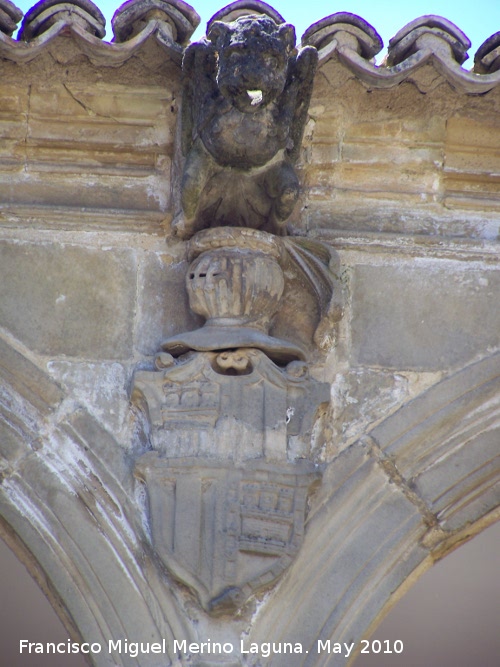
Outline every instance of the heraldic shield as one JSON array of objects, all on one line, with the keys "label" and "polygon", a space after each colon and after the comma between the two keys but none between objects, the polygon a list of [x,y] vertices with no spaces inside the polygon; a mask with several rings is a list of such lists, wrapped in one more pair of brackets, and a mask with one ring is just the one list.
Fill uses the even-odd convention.
[{"label": "heraldic shield", "polygon": [[321,474],[310,456],[312,434],[319,410],[329,400],[329,386],[309,378],[305,363],[294,361],[282,369],[256,348],[236,351],[189,353],[158,371],[139,371],[134,380],[134,400],[148,414],[150,448],[136,460],[135,475],[147,488],[149,519],[154,550],[173,577],[195,591],[203,608],[211,614],[231,613],[240,608],[254,592],[272,585],[291,563],[303,540],[308,496]]},{"label": "heraldic shield", "polygon": [[254,591],[271,585],[282,574],[300,547],[303,537],[307,495],[319,475],[309,462],[278,466],[261,461],[247,462],[243,466],[193,458],[171,459],[160,458],[156,452],[143,455],[136,468],[136,474],[144,480],[148,490],[153,544],[156,552],[173,575],[194,590],[205,610],[215,614],[233,611],[242,605]]}]

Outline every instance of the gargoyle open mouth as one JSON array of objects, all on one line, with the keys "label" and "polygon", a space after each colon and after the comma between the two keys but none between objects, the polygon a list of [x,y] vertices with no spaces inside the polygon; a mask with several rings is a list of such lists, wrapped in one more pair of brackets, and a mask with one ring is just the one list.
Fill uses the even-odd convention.
[{"label": "gargoyle open mouth", "polygon": [[246,92],[247,94],[250,99],[250,104],[253,106],[259,106],[263,101],[263,94],[262,90],[247,90]]}]

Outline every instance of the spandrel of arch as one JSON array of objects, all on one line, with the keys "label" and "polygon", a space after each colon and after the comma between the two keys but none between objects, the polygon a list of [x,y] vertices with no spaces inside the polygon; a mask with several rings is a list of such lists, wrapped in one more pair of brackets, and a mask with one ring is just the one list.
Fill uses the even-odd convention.
[{"label": "spandrel of arch", "polygon": [[[498,504],[498,429],[500,353],[469,366],[437,384],[390,416],[367,436],[344,451],[326,471],[323,487],[310,515],[303,550],[273,595],[273,604],[263,607],[249,635],[249,641],[302,641],[305,649],[329,638],[341,641],[364,636],[384,611],[394,593],[417,572],[492,521]],[[156,568],[148,566],[151,557],[133,503],[125,461],[111,454],[119,449],[113,438],[82,409],[68,416],[61,408],[64,397],[59,387],[34,364],[3,342],[1,346],[2,436],[2,483],[0,487],[0,514],[34,556],[57,605],[57,600],[85,640],[102,642],[121,636],[191,637],[170,588],[164,585]],[[324,655],[311,653],[286,657],[288,665],[324,665]],[[273,656],[269,665],[280,665],[281,656]],[[95,666],[105,664],[97,655]],[[303,620],[314,619],[311,627]]]},{"label": "spandrel of arch", "polygon": [[[87,642],[107,646],[108,639],[146,636],[151,643],[165,638],[171,648],[173,637],[190,640],[193,635],[185,620],[177,613],[171,591],[160,583],[160,573],[153,567],[134,502],[125,458],[113,438],[83,409],[64,410],[64,395],[60,387],[34,364],[0,338],[0,519],[13,537],[11,546],[19,545],[20,552],[33,555],[27,562],[32,572],[41,582],[59,616]],[[112,658],[117,666],[136,667],[156,664],[156,656],[150,655],[139,662],[115,651]],[[109,665],[109,654],[103,651],[92,659],[96,667]]]},{"label": "spandrel of arch", "polygon": [[[315,650],[318,641],[357,641],[371,630],[396,591],[417,572],[421,573],[460,542],[472,536],[498,517],[499,461],[498,457],[500,392],[499,387],[500,355],[496,354],[469,366],[435,385],[378,425],[370,434],[343,452],[327,470],[319,499],[309,518],[304,548],[275,594],[272,607],[264,608],[250,633],[250,640],[259,643],[268,640],[271,626],[274,641],[299,641],[310,652],[292,664],[308,666],[329,664],[327,658]],[[337,658],[335,665],[345,665],[348,659]],[[280,657],[269,664],[281,666]],[[303,619],[315,619],[306,624]]]}]

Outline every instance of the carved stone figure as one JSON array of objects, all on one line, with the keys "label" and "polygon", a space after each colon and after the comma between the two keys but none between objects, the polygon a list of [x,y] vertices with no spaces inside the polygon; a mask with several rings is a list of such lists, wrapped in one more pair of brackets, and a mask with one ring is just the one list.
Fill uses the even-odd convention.
[{"label": "carved stone figure", "polygon": [[289,340],[269,335],[269,329],[282,303],[285,282],[283,269],[285,265],[286,251],[280,239],[270,234],[258,230],[226,227],[200,231],[192,238],[188,245],[189,255],[193,260],[188,271],[186,284],[191,310],[207,319],[204,326],[197,330],[178,334],[163,342],[162,348],[176,356],[191,350],[204,351],[254,347],[262,350],[275,361],[284,362],[306,358],[301,345]]},{"label": "carved stone figure", "polygon": [[[184,58],[185,83],[182,118],[182,145],[185,161],[180,192],[182,211],[172,225],[177,235],[185,240],[189,266],[185,282],[191,310],[207,320],[199,329],[176,334],[164,341],[154,371],[137,371],[134,381],[134,400],[145,416],[140,442],[149,446],[136,461],[135,476],[145,486],[152,545],[170,575],[195,593],[203,609],[212,615],[235,614],[253,594],[274,584],[291,563],[303,540],[308,497],[321,478],[315,445],[322,437],[322,419],[329,401],[329,385],[311,379],[306,362],[314,346],[330,347],[332,327],[340,313],[335,253],[323,243],[309,239],[285,237],[284,225],[297,199],[300,185],[293,167],[300,148],[317,59],[313,46],[296,53],[294,28],[275,17],[244,14],[232,22],[211,21],[207,39],[187,47]],[[228,8],[247,10],[237,2]]]},{"label": "carved stone figure", "polygon": [[301,238],[281,237],[249,228],[219,227],[200,231],[191,238],[187,246],[187,255],[191,262],[186,278],[186,286],[191,310],[207,318],[204,326],[194,331],[180,333],[164,341],[161,347],[176,357],[190,350],[205,351],[253,347],[263,350],[272,359],[280,363],[307,358],[316,346],[327,350],[332,346],[336,322],[340,319],[342,290],[338,276],[338,257],[333,249],[317,241]]},{"label": "carved stone figure", "polygon": [[173,222],[174,232],[184,240],[203,228],[226,225],[249,227],[283,235],[285,222],[291,213],[299,193],[299,183],[293,167],[299,152],[317,61],[317,53],[314,47],[306,47],[296,53],[294,27],[285,23],[279,25],[269,16],[242,16],[231,23],[215,21],[209,27],[207,38],[189,46],[184,54],[183,67],[185,80],[182,117],[182,151],[186,157],[181,186],[181,212]]},{"label": "carved stone figure", "polygon": [[[137,371],[134,381],[134,400],[145,416],[146,429],[139,441],[149,443],[149,449],[136,460],[135,475],[145,485],[153,547],[172,576],[195,592],[203,608],[211,614],[234,614],[252,594],[275,583],[291,562],[303,541],[308,494],[321,479],[315,443],[322,438],[321,418],[329,401],[329,385],[310,378],[304,348],[287,338],[272,335],[271,325],[282,304],[286,284],[292,279],[291,301],[284,309],[287,323],[300,316],[296,311],[307,310],[308,293],[301,284],[308,275],[319,289],[313,304],[321,312],[321,270],[328,276],[327,267],[320,260],[313,271],[315,255],[302,246],[262,231],[247,228],[221,227],[198,232],[188,243],[188,255],[192,260],[186,280],[191,310],[207,318],[204,326],[194,331],[181,333],[164,341],[156,362],[156,371]],[[317,330],[326,324],[331,310],[328,302]],[[297,275],[301,262],[310,268]]]}]

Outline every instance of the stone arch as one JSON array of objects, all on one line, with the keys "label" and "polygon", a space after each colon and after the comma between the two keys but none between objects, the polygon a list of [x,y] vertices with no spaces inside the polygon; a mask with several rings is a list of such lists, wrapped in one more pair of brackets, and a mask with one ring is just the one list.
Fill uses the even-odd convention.
[{"label": "stone arch", "polygon": [[[360,642],[410,582],[460,542],[475,534],[498,516],[498,455],[500,400],[500,354],[495,354],[450,376],[408,403],[339,455],[326,469],[322,486],[312,505],[303,548],[268,602],[255,614],[248,641],[301,642],[308,653],[272,655],[265,664],[310,667],[345,665],[345,657],[317,650],[318,642]],[[131,466],[120,446],[83,408],[74,409],[58,385],[22,354],[0,339],[0,518],[20,543],[15,550],[34,555],[30,562],[60,616],[86,640],[107,646],[109,639],[147,638],[149,642],[164,639],[171,652],[174,639],[197,640],[173,588],[164,584],[167,576],[155,562],[133,493]],[[157,659],[153,653],[135,658],[125,654],[114,654],[114,665],[152,667]],[[93,658],[96,667],[110,665],[107,650]]]},{"label": "stone arch", "polygon": [[500,354],[495,354],[466,368],[443,380],[400,409],[339,455],[325,473],[321,497],[317,498],[308,521],[307,538],[298,557],[275,594],[272,606],[264,607],[256,619],[249,641],[301,642],[308,653],[293,655],[275,655],[269,660],[271,666],[300,665],[304,667],[339,666],[348,662],[344,657],[317,650],[319,642],[356,642],[368,634],[406,587],[436,560],[498,518],[500,472],[498,450],[500,435]]},{"label": "stone arch", "polygon": [[[190,639],[191,633],[174,608],[175,603],[169,589],[159,582],[160,574],[153,562],[138,514],[134,509],[131,476],[126,459],[117,443],[85,410],[66,404],[62,389],[28,359],[0,339],[0,533],[25,563],[50,600],[66,627],[87,641],[101,644],[104,650],[93,658],[96,667],[109,665],[108,641],[133,637],[146,637],[151,641],[167,640],[167,646],[172,647],[172,637]],[[156,664],[154,655],[138,657],[113,653],[113,664],[129,667]]]}]

